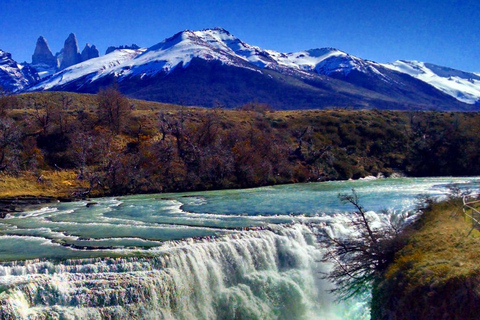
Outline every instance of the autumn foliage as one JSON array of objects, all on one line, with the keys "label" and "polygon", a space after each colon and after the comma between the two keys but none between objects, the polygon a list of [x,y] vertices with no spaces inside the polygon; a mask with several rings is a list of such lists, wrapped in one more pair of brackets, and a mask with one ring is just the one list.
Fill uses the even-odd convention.
[{"label": "autumn foliage", "polygon": [[480,154],[475,146],[479,144],[480,115],[472,113],[413,112],[328,110],[296,111],[273,111],[265,105],[250,104],[237,110],[193,108],[127,99],[113,88],[107,88],[94,95],[82,95],[66,93],[40,93],[0,98],[0,173],[13,176],[27,173],[39,176],[46,171],[74,171],[83,188],[77,192],[80,196],[178,191],[249,187],[274,184],[356,178],[365,176],[401,172],[411,175],[453,175],[480,174]]}]

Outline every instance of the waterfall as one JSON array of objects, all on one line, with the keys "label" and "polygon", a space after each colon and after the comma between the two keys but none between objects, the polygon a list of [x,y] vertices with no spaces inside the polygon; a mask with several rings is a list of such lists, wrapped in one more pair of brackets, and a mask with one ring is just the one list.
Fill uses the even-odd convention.
[{"label": "waterfall", "polygon": [[93,319],[110,318],[191,319],[322,319],[329,318],[331,299],[325,292],[329,285],[319,280],[319,271],[324,267],[318,262],[321,254],[316,245],[316,236],[308,226],[300,224],[289,226],[274,226],[270,229],[240,232],[217,238],[171,242],[158,249],[151,249],[148,256],[113,258],[95,258],[58,261],[33,261],[4,263],[0,268],[0,316],[5,319],[34,318],[62,318],[66,319],[85,318]]},{"label": "waterfall", "polygon": [[[346,303],[336,304],[328,291],[333,285],[321,279],[320,273],[330,270],[330,265],[319,262],[322,254],[317,237],[317,230],[325,230],[332,236],[354,236],[350,221],[349,207],[338,202],[338,194],[356,189],[362,200],[374,227],[380,227],[392,217],[411,221],[415,216],[416,196],[421,192],[437,198],[445,195],[447,185],[453,182],[478,191],[480,178],[424,178],[378,179],[370,181],[346,181],[290,185],[255,189],[214,191],[201,193],[149,195],[96,199],[96,206],[87,206],[85,202],[61,203],[8,216],[0,221],[0,318],[5,319],[183,319],[369,319],[368,295]],[[379,213],[383,209],[389,209],[389,214]]]}]

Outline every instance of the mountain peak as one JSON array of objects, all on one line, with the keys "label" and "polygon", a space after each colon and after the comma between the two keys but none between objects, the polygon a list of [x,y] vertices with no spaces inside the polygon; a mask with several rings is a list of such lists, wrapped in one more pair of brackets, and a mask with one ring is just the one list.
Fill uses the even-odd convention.
[{"label": "mountain peak", "polygon": [[64,69],[68,67],[78,63],[82,61],[82,58],[79,49],[77,39],[74,33],[70,33],[64,44],[62,60],[60,65],[60,69]]},{"label": "mountain peak", "polygon": [[219,34],[232,35],[229,31],[221,27],[215,27],[213,28],[209,28],[198,31],[194,31],[194,32],[199,33],[215,33]]},{"label": "mountain peak", "polygon": [[8,60],[12,59],[11,58],[11,54],[8,52],[4,51],[0,49],[0,63],[3,64]]},{"label": "mountain peak", "polygon": [[70,33],[67,39],[67,41],[73,41],[77,42],[77,39],[75,34],[74,33]]},{"label": "mountain peak", "polygon": [[179,34],[184,34],[182,33],[191,34],[206,33],[210,32],[211,33],[223,33],[231,35],[231,34],[229,31],[222,27],[215,27],[211,28],[207,28],[199,30],[196,30],[186,29],[180,32],[176,33],[173,37]]},{"label": "mountain peak", "polygon": [[139,46],[135,44],[131,44],[131,45],[112,46],[109,46],[106,51],[105,54],[106,55],[116,50],[128,49],[133,50],[137,50],[141,48]]},{"label": "mountain peak", "polygon": [[310,56],[315,57],[319,57],[323,56],[327,54],[336,53],[344,55],[348,55],[348,54],[338,49],[331,47],[327,47],[323,48],[318,48],[306,50],[305,52],[309,53]]},{"label": "mountain peak", "polygon": [[82,61],[85,61],[90,59],[99,57],[99,52],[95,45],[91,45],[88,43],[87,43],[84,48],[81,54]]},{"label": "mountain peak", "polygon": [[32,64],[35,65],[43,64],[49,67],[56,67],[57,62],[51,51],[49,47],[46,39],[42,36],[41,36],[37,39],[36,46],[34,52],[32,56]]},{"label": "mountain peak", "polygon": [[474,73],[454,69],[447,67],[439,66],[434,64],[421,62],[413,60],[399,60],[388,64],[383,64],[384,67],[407,74],[413,77],[430,84],[437,89],[465,103],[472,104],[478,104],[480,101],[480,76]]},{"label": "mountain peak", "polygon": [[210,28],[204,29],[204,31],[211,30],[215,31],[219,31],[230,34],[230,32],[222,27],[213,27],[215,28]]},{"label": "mountain peak", "polygon": [[46,47],[50,50],[50,49],[47,42],[46,38],[42,36],[38,36],[40,37],[37,40],[37,46],[41,47],[45,46]]},{"label": "mountain peak", "polygon": [[10,53],[0,49],[0,86],[8,92],[16,92],[21,90],[37,82],[39,79],[38,75],[35,70],[27,65],[23,66],[19,64],[13,60]]}]

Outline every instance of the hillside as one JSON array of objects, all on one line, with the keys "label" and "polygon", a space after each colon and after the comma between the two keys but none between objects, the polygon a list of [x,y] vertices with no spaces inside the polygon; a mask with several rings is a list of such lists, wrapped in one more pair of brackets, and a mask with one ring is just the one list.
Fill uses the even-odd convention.
[{"label": "hillside", "polygon": [[424,212],[420,219],[413,228],[412,233],[407,245],[397,254],[394,264],[390,266],[383,280],[377,285],[373,292],[372,319],[478,319],[478,306],[480,302],[480,268],[478,264],[478,249],[480,245],[479,233],[469,234],[472,224],[464,220],[461,201],[450,201],[441,203],[432,203]]},{"label": "hillside", "polygon": [[[274,184],[358,178],[371,175],[389,175],[395,172],[419,176],[458,175],[478,175],[480,170],[476,165],[480,160],[479,145],[480,115],[476,113],[402,112],[371,110],[354,111],[341,109],[330,110],[274,111],[261,104],[248,104],[236,110],[185,107],[127,99],[112,88],[97,95],[85,95],[53,92],[1,97],[0,102],[0,148],[1,192],[4,197],[25,195],[69,197],[250,187]],[[22,187],[15,188],[15,181],[23,183]]]}]

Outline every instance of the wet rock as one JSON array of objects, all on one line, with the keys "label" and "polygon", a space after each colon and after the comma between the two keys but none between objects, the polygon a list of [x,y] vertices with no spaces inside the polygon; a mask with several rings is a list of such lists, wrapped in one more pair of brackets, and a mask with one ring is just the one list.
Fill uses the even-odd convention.
[{"label": "wet rock", "polygon": [[59,201],[55,198],[51,197],[44,197],[40,196],[36,197],[32,196],[18,196],[20,197],[2,198],[0,200],[0,218],[5,218],[6,215],[10,213],[21,212],[27,207],[34,205],[53,202]]}]

